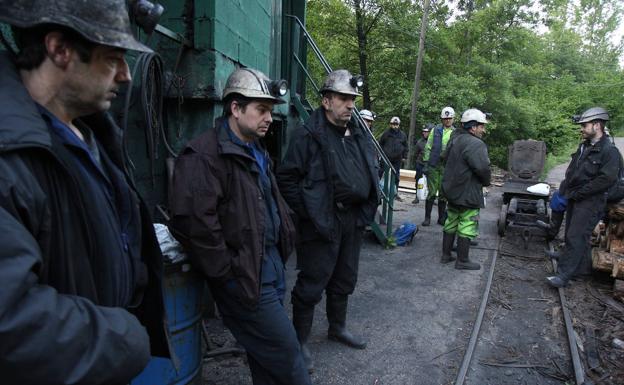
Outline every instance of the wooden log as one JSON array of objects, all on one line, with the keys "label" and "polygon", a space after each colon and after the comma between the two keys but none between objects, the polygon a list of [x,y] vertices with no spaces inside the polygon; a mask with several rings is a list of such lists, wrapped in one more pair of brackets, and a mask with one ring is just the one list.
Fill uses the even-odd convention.
[{"label": "wooden log", "polygon": [[612,253],[624,254],[624,240],[615,238],[611,238],[609,244],[609,252]]},{"label": "wooden log", "polygon": [[619,301],[624,303],[624,281],[616,279],[614,282],[613,297]]},{"label": "wooden log", "polygon": [[601,250],[593,247],[592,252],[592,264],[594,269],[601,271],[610,272],[612,277],[620,278],[624,278],[624,256],[615,253],[611,253],[605,250]]}]

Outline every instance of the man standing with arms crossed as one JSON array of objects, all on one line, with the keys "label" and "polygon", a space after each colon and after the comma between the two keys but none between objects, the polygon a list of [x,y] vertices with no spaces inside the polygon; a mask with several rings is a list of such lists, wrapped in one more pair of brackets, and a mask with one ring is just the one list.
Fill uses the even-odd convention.
[{"label": "man standing with arms crossed", "polygon": [[400,126],[400,118],[397,116],[393,116],[390,121],[390,127],[382,135],[379,140],[379,143],[390,162],[395,172],[396,177],[395,181],[396,191],[395,199],[401,203],[402,199],[398,194],[398,191],[400,179],[400,171],[403,160],[407,157],[408,147],[406,134],[401,131]]},{"label": "man standing with arms crossed", "polygon": [[147,209],[127,175],[121,148],[122,132],[106,112],[122,86],[131,80],[124,54],[127,50],[152,51],[133,38],[125,0],[80,1],[0,0],[0,21],[11,24],[18,51],[15,57],[7,52],[0,54],[0,269],[0,369],[2,382],[8,384],[126,384],[142,370],[152,355],[168,356],[162,297],[162,258]]},{"label": "man standing with arms crossed", "polygon": [[192,262],[206,278],[226,325],[237,340],[246,350],[254,384],[308,385],[310,381],[295,332],[283,306],[285,283],[284,264],[294,248],[295,229],[290,217],[290,211],[280,194],[276,184],[269,155],[258,140],[265,136],[272,121],[272,111],[275,103],[285,103],[280,97],[286,93],[286,83],[282,81],[270,81],[262,72],[242,67],[229,76],[223,92],[224,116],[216,120],[215,125],[189,143],[178,158],[175,165],[171,203],[172,219],[170,224],[174,235],[184,246]]},{"label": "man standing with arms crossed", "polygon": [[371,138],[352,119],[355,98],[360,95],[357,88],[357,79],[345,70],[336,70],[327,76],[321,89],[322,105],[313,112],[308,121],[294,132],[284,160],[277,173],[280,188],[285,198],[298,217],[297,263],[300,270],[295,287],[292,292],[293,322],[309,369],[313,367],[310,353],[306,345],[312,326],[315,305],[321,300],[322,292],[326,291],[326,310],[329,323],[328,338],[362,350],[367,346],[364,340],[351,334],[346,328],[346,319],[348,296],[353,293],[356,284],[363,228],[374,220],[374,216],[379,200],[377,168],[378,163]]},{"label": "man standing with arms crossed", "polygon": [[483,187],[490,185],[491,173],[487,147],[482,139],[487,122],[486,115],[478,109],[468,109],[463,114],[461,119],[462,127],[455,130],[454,134],[447,146],[446,164],[444,170],[441,187],[444,195],[448,200],[448,216],[444,224],[443,235],[443,251],[440,263],[448,263],[454,260],[451,254],[452,246],[457,235],[457,260],[455,264],[455,269],[466,270],[480,270],[480,265],[469,260],[470,241],[478,235],[479,209],[484,207]]},{"label": "man standing with arms crossed", "polygon": [[424,226],[430,226],[431,213],[436,197],[438,200],[438,225],[444,225],[446,213],[446,199],[443,195],[441,189],[441,182],[444,171],[444,166],[441,157],[454,130],[453,123],[455,112],[452,107],[445,107],[441,112],[441,118],[442,124],[437,126],[433,129],[433,133],[429,135],[425,149],[423,160],[425,164],[423,173],[427,176],[428,193],[425,205],[425,218],[422,224]]}]

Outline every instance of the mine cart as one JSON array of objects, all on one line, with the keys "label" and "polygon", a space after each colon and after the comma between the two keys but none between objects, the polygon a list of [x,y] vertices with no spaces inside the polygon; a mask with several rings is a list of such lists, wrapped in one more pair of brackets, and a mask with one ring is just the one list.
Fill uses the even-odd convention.
[{"label": "mine cart", "polygon": [[503,201],[498,222],[498,234],[503,237],[508,229],[516,231],[524,238],[526,247],[531,236],[536,235],[545,236],[544,231],[535,225],[537,220],[548,222],[548,216],[547,207],[549,192],[532,192],[527,189],[540,183],[540,177],[544,166],[546,153],[546,146],[543,141],[527,140],[517,140],[508,149],[508,164],[509,174],[503,185]]}]

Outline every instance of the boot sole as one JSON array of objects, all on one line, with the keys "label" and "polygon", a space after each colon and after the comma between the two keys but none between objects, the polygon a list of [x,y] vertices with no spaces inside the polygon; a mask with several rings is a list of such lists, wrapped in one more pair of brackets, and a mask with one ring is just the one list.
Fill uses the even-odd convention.
[{"label": "boot sole", "polygon": [[450,259],[441,259],[440,263],[441,262],[443,264],[447,264],[455,261],[456,259],[457,258],[452,258]]},{"label": "boot sole", "polygon": [[462,270],[479,270],[481,269],[480,265],[479,267],[475,267],[459,266],[458,267],[456,264],[455,269]]},{"label": "boot sole", "polygon": [[328,339],[337,342],[341,343],[352,348],[360,350],[364,350],[365,349],[367,345],[366,343],[358,345],[357,344],[353,344],[339,337],[332,335],[328,335]]}]

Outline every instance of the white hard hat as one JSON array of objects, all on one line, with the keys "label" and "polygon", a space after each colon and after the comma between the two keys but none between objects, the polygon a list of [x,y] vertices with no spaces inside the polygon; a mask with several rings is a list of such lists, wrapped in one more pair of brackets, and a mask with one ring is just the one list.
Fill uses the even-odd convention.
[{"label": "white hard hat", "polygon": [[455,114],[455,112],[453,108],[449,106],[447,106],[442,109],[440,117],[443,119],[448,118],[454,118]]},{"label": "white hard hat", "polygon": [[373,113],[371,111],[364,109],[362,110],[360,110],[360,115],[364,120],[373,121],[375,120]]},{"label": "white hard hat", "polygon": [[399,123],[401,122],[399,117],[397,116],[395,116],[391,118],[390,121],[391,125],[393,123],[401,124]]},{"label": "white hard hat", "polygon": [[484,124],[488,123],[486,115],[481,111],[477,109],[468,109],[462,114],[461,121],[462,123],[466,123],[471,121],[475,121],[478,123]]}]

